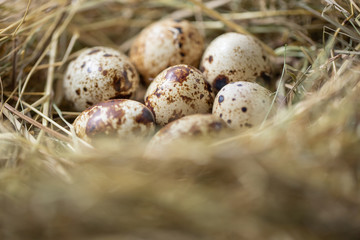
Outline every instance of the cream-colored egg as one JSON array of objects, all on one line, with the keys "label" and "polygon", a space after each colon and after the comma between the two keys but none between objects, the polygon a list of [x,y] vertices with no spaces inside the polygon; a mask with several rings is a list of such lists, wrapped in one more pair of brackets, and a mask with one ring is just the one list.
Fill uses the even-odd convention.
[{"label": "cream-colored egg", "polygon": [[73,103],[76,110],[81,111],[99,102],[114,98],[129,98],[135,91],[139,84],[139,78],[135,68],[132,64],[127,56],[116,50],[104,47],[95,47],[86,50],[79,55],[77,59],[71,62],[68,67],[63,82],[65,97]]},{"label": "cream-colored egg", "polygon": [[146,148],[144,156],[148,159],[160,159],[164,158],[163,153],[167,148],[179,143],[190,140],[193,141],[198,139],[198,138],[202,139],[205,137],[218,137],[228,129],[226,123],[220,118],[214,115],[210,114],[194,114],[176,120],[168,124],[159,130],[152,138],[148,144]]},{"label": "cream-colored egg", "polygon": [[153,115],[149,109],[144,105],[136,101],[123,99],[114,99],[103,102],[101,102],[83,111],[75,120],[73,125],[77,136],[91,143],[92,138],[103,136],[117,136],[126,139],[136,137],[148,137],[153,134],[155,127],[155,123]]},{"label": "cream-colored egg", "polygon": [[217,93],[222,87],[231,82],[244,81],[254,82],[258,77],[262,78],[266,81],[269,81],[271,73],[271,65],[267,54],[258,41],[252,37],[238,33],[230,32],[219,36],[210,43],[203,55],[200,68],[208,82],[209,82]]},{"label": "cream-colored egg", "polygon": [[219,91],[214,101],[212,114],[221,118],[227,123],[229,127],[236,129],[244,129],[259,125],[263,122],[268,112],[270,118],[276,111],[276,102],[271,109],[273,98],[270,91],[256,83],[240,81],[228,84]]},{"label": "cream-colored egg", "polygon": [[169,142],[177,139],[191,137],[201,137],[215,135],[219,133],[223,130],[227,128],[227,126],[224,121],[220,118],[214,115],[210,114],[195,114],[183,117],[172,122],[161,128],[151,140],[153,142],[159,143]]},{"label": "cream-colored egg", "polygon": [[169,68],[160,73],[149,86],[145,95],[145,105],[150,109],[151,109],[155,117],[156,123],[163,126],[172,121],[188,115],[199,113],[210,113],[213,102],[213,95],[211,87],[205,80],[200,71],[193,67],[186,65],[177,65]]},{"label": "cream-colored egg", "polygon": [[144,77],[145,82],[149,83],[163,70],[171,66],[179,64],[186,64],[198,67],[204,47],[204,43],[203,38],[196,28],[189,22],[185,20],[179,21],[169,19],[165,19],[154,23],[145,28],[138,36],[135,40],[130,51],[130,58],[139,72]]}]

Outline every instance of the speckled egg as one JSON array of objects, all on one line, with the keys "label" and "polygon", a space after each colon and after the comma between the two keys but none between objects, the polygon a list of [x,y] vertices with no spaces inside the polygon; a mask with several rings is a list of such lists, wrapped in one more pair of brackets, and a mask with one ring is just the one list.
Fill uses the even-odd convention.
[{"label": "speckled egg", "polygon": [[238,33],[230,32],[219,36],[212,41],[204,52],[201,63],[200,68],[208,82],[211,84],[215,92],[219,91],[222,87],[231,82],[242,81],[246,81],[253,82],[257,80],[257,78],[261,78],[266,81],[270,81],[271,67],[269,59],[267,54],[258,41],[252,37]]},{"label": "speckled egg", "polygon": [[188,137],[200,137],[219,134],[223,130],[227,128],[226,124],[220,117],[210,114],[193,114],[176,120],[168,124],[159,130],[156,134],[151,141],[154,142],[164,143],[176,139]]},{"label": "speckled egg", "polygon": [[[256,83],[240,81],[238,82],[230,83],[223,87],[218,93],[214,101],[213,109],[212,113],[221,118],[227,123],[229,127],[236,129],[244,129],[256,126],[262,123],[270,109],[273,99],[270,91]],[[276,103],[271,110],[269,117],[271,117],[276,111]]]},{"label": "speckled egg", "polygon": [[145,82],[150,83],[160,72],[168,67],[179,64],[186,64],[198,67],[204,47],[204,43],[203,38],[199,32],[190,22],[185,20],[179,21],[169,19],[165,19],[154,23],[145,28],[138,36],[135,40],[130,51],[130,58],[139,72],[144,77]]},{"label": "speckled egg", "polygon": [[136,137],[147,137],[152,135],[155,128],[154,117],[150,110],[144,105],[136,101],[123,99],[115,99],[101,102],[83,111],[75,120],[73,125],[77,136],[91,143],[91,138],[102,136],[118,136],[124,139]]},{"label": "speckled egg", "polygon": [[99,102],[114,98],[128,98],[134,93],[138,86],[139,82],[139,78],[135,68],[132,64],[127,56],[116,50],[104,47],[95,47],[86,50],[79,55],[77,59],[71,62],[68,67],[63,82],[65,97],[73,103],[76,110],[80,111]]},{"label": "speckled egg", "polygon": [[145,97],[145,105],[150,109],[151,109],[155,117],[156,123],[162,126],[172,121],[188,115],[199,113],[210,113],[211,111],[213,100],[213,95],[211,87],[205,80],[200,71],[195,68],[188,65],[177,65],[166,69],[157,76],[148,88]]},{"label": "speckled egg", "polygon": [[171,147],[175,144],[179,143],[183,143],[184,141],[201,139],[205,137],[219,137],[228,130],[226,123],[220,118],[211,114],[194,114],[176,120],[168,124],[162,128],[152,137],[145,150],[144,158],[154,160],[159,160],[168,157],[162,153],[167,150],[169,146]]}]

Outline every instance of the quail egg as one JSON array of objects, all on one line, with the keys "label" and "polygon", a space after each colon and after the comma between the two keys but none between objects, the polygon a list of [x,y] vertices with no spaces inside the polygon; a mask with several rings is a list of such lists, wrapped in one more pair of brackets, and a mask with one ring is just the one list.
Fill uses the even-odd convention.
[{"label": "quail egg", "polygon": [[240,81],[228,84],[221,89],[216,96],[214,102],[212,113],[221,118],[228,124],[228,126],[234,129],[246,129],[261,124],[270,110],[269,116],[272,116],[276,111],[276,102],[272,109],[270,109],[272,104],[273,99],[269,90],[256,83]]},{"label": "quail egg", "polygon": [[188,65],[176,65],[166,69],[157,76],[148,88],[145,97],[145,105],[150,109],[151,109],[154,115],[156,123],[163,126],[172,121],[188,115],[199,113],[210,113],[211,111],[214,96],[210,85],[205,80],[200,71],[195,68]]},{"label": "quail egg", "polygon": [[201,138],[206,137],[217,137],[223,133],[225,133],[228,128],[225,122],[220,118],[214,115],[210,114],[194,114],[176,120],[168,124],[159,130],[152,138],[148,144],[146,148],[144,156],[148,159],[158,159],[162,158],[164,150],[168,149],[169,145],[170,147],[174,144],[177,144],[184,140]]},{"label": "quail egg", "polygon": [[271,67],[268,55],[257,40],[250,36],[238,33],[230,32],[231,33],[226,33],[219,36],[212,41],[204,52],[201,63],[200,68],[208,82],[211,84],[215,92],[219,91],[222,87],[231,82],[244,81],[254,82],[258,77],[262,78],[266,81],[270,81]]},{"label": "quail egg", "polygon": [[79,55],[78,58],[71,62],[68,67],[63,82],[65,97],[73,103],[76,110],[80,111],[99,102],[115,98],[128,98],[134,93],[138,86],[139,82],[139,78],[135,68],[130,61],[127,56],[116,50],[105,47],[95,47],[86,50]]},{"label": "quail egg", "polygon": [[168,67],[179,64],[186,64],[198,67],[204,47],[204,42],[203,38],[199,32],[190,22],[185,20],[179,21],[169,19],[165,19],[154,23],[150,25],[141,32],[135,40],[130,51],[130,58],[139,72],[143,77],[146,83],[150,83],[160,72]]},{"label": "quail egg", "polygon": [[100,136],[118,136],[124,139],[136,137],[148,137],[152,135],[155,128],[154,117],[150,110],[144,105],[136,101],[124,99],[115,99],[101,102],[83,111],[75,120],[73,124],[75,132],[78,136],[86,141],[91,142],[91,139]]},{"label": "quail egg", "polygon": [[210,114],[192,114],[194,115],[189,115],[176,120],[168,124],[159,130],[156,134],[152,139],[153,142],[165,142],[185,137],[190,137],[205,136],[217,134],[221,131],[227,128],[227,126],[223,120],[217,116]]}]

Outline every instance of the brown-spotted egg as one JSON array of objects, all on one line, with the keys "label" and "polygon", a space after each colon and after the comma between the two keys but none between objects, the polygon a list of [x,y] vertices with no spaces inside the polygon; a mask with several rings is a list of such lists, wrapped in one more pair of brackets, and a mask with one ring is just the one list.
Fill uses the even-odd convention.
[{"label": "brown-spotted egg", "polygon": [[145,105],[150,109],[151,109],[154,115],[156,123],[163,126],[172,121],[188,115],[199,113],[210,113],[213,102],[213,95],[211,87],[206,81],[200,71],[195,68],[188,65],[177,65],[168,68],[161,72],[154,80],[148,88],[145,97]]},{"label": "brown-spotted egg", "polygon": [[227,128],[226,124],[220,117],[210,114],[193,114],[181,118],[169,123],[158,131],[152,139],[151,141],[156,142],[165,142],[170,141],[176,139],[187,137],[200,137],[219,134],[221,131]]},{"label": "brown-spotted egg", "polygon": [[204,52],[201,63],[200,68],[208,82],[211,84],[215,92],[219,91],[222,87],[231,82],[244,81],[254,82],[258,77],[262,78],[266,81],[269,81],[271,72],[271,65],[267,54],[263,48],[257,40],[250,36],[238,33],[230,32],[231,33],[226,33],[219,36],[212,41]]},{"label": "brown-spotted egg", "polygon": [[65,97],[73,103],[76,110],[81,111],[99,102],[114,98],[128,98],[134,93],[138,86],[139,82],[139,78],[135,68],[130,61],[127,56],[116,50],[105,47],[93,47],[82,52],[77,58],[69,64],[63,82]]},{"label": "brown-spotted egg", "polygon": [[179,64],[186,64],[198,67],[204,47],[204,43],[203,38],[199,32],[190,22],[185,20],[177,21],[170,19],[166,19],[154,23],[145,28],[138,36],[132,45],[130,52],[130,58],[148,85],[160,72],[168,67]]},{"label": "brown-spotted egg", "polygon": [[225,132],[228,128],[226,124],[222,119],[217,116],[210,114],[196,114],[192,115],[186,116],[169,123],[158,131],[151,139],[146,148],[144,156],[149,159],[158,159],[162,157],[164,151],[169,145],[176,144],[181,141],[190,139],[192,140],[200,138],[209,137],[217,137],[221,134]]},{"label": "brown-spotted egg", "polygon": [[148,137],[152,135],[155,129],[154,117],[150,110],[144,105],[136,101],[123,99],[115,99],[101,102],[83,111],[75,120],[73,124],[76,135],[90,143],[92,138],[103,136],[117,136],[126,139],[136,137]]},{"label": "brown-spotted egg", "polygon": [[240,81],[228,84],[219,91],[215,99],[212,112],[215,116],[219,116],[221,118],[227,123],[229,127],[236,129],[244,129],[259,125],[263,122],[268,112],[270,118],[276,111],[276,102],[272,109],[270,110],[272,104],[273,98],[270,91],[256,83]]}]

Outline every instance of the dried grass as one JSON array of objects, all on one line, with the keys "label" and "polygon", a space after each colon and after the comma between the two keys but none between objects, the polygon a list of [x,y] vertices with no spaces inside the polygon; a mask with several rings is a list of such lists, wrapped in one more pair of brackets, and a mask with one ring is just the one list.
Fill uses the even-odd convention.
[{"label": "dried grass", "polygon": [[[311,239],[360,239],[359,167],[360,153],[360,4],[353,0],[299,1],[266,0],[256,1],[231,1],[225,0],[203,1],[158,0],[146,1],[131,0],[103,1],[28,0],[0,1],[0,75],[1,79],[0,174],[0,239]],[[275,77],[270,86],[282,101],[282,108],[276,117],[265,122],[262,126],[243,133],[234,132],[221,138],[182,142],[167,147],[155,161],[143,156],[147,142],[127,142],[111,139],[93,147],[76,138],[70,124],[76,115],[62,99],[61,80],[67,63],[78,55],[83,48],[99,45],[114,47],[126,52],[135,36],[145,25],[164,17],[185,18],[194,22],[203,32],[208,42],[214,37],[226,31],[246,32],[257,36],[273,55]]]}]

